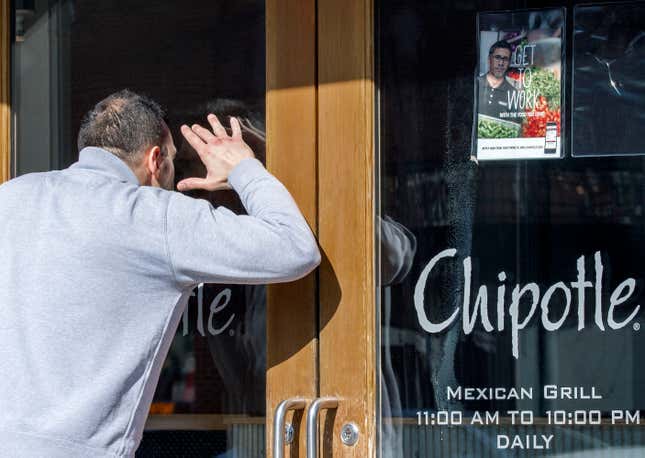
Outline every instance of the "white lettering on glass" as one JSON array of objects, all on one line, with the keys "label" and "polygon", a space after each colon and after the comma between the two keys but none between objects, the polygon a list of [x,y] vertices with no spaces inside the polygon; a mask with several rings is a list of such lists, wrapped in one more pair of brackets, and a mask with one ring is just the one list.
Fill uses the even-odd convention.
[{"label": "white lettering on glass", "polygon": [[[215,336],[220,334],[229,328],[235,317],[235,313],[231,313],[227,321],[219,328],[215,327],[214,322],[217,315],[224,311],[230,302],[232,292],[230,288],[225,288],[217,294],[211,303],[209,309],[209,315],[207,325],[209,334]],[[203,314],[203,290],[204,284],[202,283],[197,286],[197,331],[201,336],[205,336]],[[182,335],[185,336],[189,334],[188,306],[186,306],[182,318]],[[191,296],[195,296],[195,291],[192,291]]]},{"label": "white lettering on glass", "polygon": [[[608,310],[604,321],[602,287],[604,270],[600,250],[594,253],[594,283],[586,279],[585,264],[585,256],[580,256],[577,260],[577,279],[569,284],[559,281],[548,287],[542,296],[538,284],[531,282],[524,285],[516,284],[512,290],[508,313],[510,317],[512,353],[515,358],[519,358],[519,333],[529,325],[539,306],[541,310],[541,323],[546,331],[555,331],[561,328],[573,309],[577,315],[577,330],[585,329],[585,290],[592,287],[595,293],[594,308],[594,324],[600,331],[605,331],[605,320],[610,329],[616,330],[623,328],[633,321],[640,311],[640,305],[636,305],[628,317],[618,322],[614,316],[617,307],[625,305],[635,291],[636,279],[628,278],[619,284],[610,295]],[[472,269],[471,257],[467,256],[463,261],[464,291],[462,310],[462,327],[465,334],[471,334],[478,321],[487,332],[504,331],[506,310],[505,297],[507,274],[502,270],[498,275],[499,282],[496,301],[497,320],[496,329],[491,322],[488,311],[488,289],[486,285],[480,285],[473,305],[471,307]],[[441,333],[454,324],[460,311],[457,305],[449,317],[440,322],[432,322],[426,313],[425,292],[430,274],[440,261],[448,262],[447,258],[455,258],[457,249],[451,248],[442,251],[432,258],[421,272],[414,289],[414,304],[420,326],[428,333]],[[560,317],[550,317],[549,312],[554,296],[562,298],[565,305]],[[571,289],[576,290],[577,306],[572,308],[573,297]],[[636,322],[633,329],[638,329]]]}]

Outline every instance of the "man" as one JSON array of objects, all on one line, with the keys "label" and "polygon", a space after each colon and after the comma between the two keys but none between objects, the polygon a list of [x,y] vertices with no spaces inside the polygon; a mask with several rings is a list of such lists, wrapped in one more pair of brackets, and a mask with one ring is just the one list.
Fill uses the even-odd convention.
[{"label": "man", "polygon": [[512,111],[508,103],[513,92],[515,92],[515,88],[506,80],[506,74],[509,67],[512,49],[508,42],[503,40],[495,43],[490,47],[488,58],[488,72],[478,78],[479,102],[478,113],[498,118],[500,118],[500,114]]},{"label": "man", "polygon": [[177,184],[178,190],[233,188],[239,195],[249,215],[239,216],[224,208],[173,192],[175,147],[162,111],[155,102],[128,91],[120,91],[97,104],[84,118],[78,137],[80,160],[66,170],[25,175],[0,186],[0,250],[3,254],[0,273],[0,456],[61,458],[92,457],[133,457],[139,443],[159,373],[191,290],[200,282],[257,283],[290,281],[310,273],[321,259],[312,233],[286,189],[266,171],[243,140],[239,122],[232,117],[230,136],[214,114],[207,117],[211,130],[198,125],[180,127],[182,134],[197,152],[206,169],[206,178],[188,177]]}]

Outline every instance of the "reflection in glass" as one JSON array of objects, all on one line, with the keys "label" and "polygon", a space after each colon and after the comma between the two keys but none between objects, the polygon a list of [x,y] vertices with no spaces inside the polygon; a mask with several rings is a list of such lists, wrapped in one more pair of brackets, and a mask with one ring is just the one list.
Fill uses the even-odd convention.
[{"label": "reflection in glass", "polygon": [[[205,122],[208,111],[224,117],[239,116],[244,127],[244,137],[259,158],[264,161],[265,19],[264,2],[252,0],[236,2],[200,0],[188,4],[178,1],[136,2],[81,0],[37,0],[33,2],[14,2],[15,38],[12,49],[12,106],[15,118],[14,154],[16,174],[64,168],[77,160],[76,136],[82,115],[101,98],[124,87],[150,96],[167,108],[169,125],[179,150],[176,160],[176,181],[189,176],[204,176],[203,166],[178,131],[181,123]],[[161,373],[146,432],[136,456],[264,456],[266,350],[265,345],[265,294],[263,286],[202,285],[194,290]],[[241,213],[245,210],[233,192],[193,193],[194,198],[203,198]],[[204,418],[167,414],[205,414]],[[31,7],[17,11],[19,5],[33,3]]]},{"label": "reflection in glass", "polygon": [[641,3],[627,3],[618,5],[588,5],[578,6],[574,9],[573,76],[573,156],[582,156],[645,154],[645,143],[638,131],[645,118],[645,85],[643,81],[645,74],[645,6]]},{"label": "reflection in glass", "polygon": [[[477,66],[476,13],[483,11],[524,9],[526,2],[424,2],[412,0],[401,2],[379,1],[377,19],[380,157],[378,183],[380,218],[391,218],[410,232],[417,245],[408,274],[392,284],[387,284],[387,249],[380,245],[381,386],[380,453],[382,457],[582,456],[641,456],[645,451],[643,423],[633,419],[645,412],[645,374],[641,352],[645,271],[640,260],[645,253],[643,201],[645,163],[638,157],[573,159],[565,146],[564,159],[534,161],[478,162],[471,157],[474,97],[474,70]],[[523,411],[533,419],[522,424],[512,411]],[[527,5],[538,8],[559,6],[548,1]],[[612,297],[626,300],[610,313]]]}]

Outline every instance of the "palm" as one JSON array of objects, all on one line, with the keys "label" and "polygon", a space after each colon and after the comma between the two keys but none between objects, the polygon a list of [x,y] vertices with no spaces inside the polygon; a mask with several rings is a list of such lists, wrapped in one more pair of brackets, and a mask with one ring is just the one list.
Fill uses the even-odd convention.
[{"label": "palm", "polygon": [[230,189],[228,182],[228,176],[235,166],[244,159],[255,157],[249,146],[243,141],[240,124],[236,118],[232,117],[230,122],[232,134],[229,136],[226,130],[221,124],[215,115],[209,114],[208,120],[212,128],[212,132],[196,124],[190,128],[184,124],[181,128],[181,132],[189,143],[195,150],[206,167],[207,173],[205,178],[194,177],[183,180],[176,185],[180,191],[195,189],[204,189],[210,191],[222,189]]}]

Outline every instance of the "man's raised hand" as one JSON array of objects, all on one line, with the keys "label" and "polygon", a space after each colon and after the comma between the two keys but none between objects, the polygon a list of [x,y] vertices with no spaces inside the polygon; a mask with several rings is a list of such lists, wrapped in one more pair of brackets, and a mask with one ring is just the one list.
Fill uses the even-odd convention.
[{"label": "man's raised hand", "polygon": [[211,131],[195,123],[190,129],[187,125],[181,125],[181,132],[190,145],[195,149],[206,168],[207,174],[205,178],[190,177],[181,181],[177,184],[178,191],[186,191],[194,189],[202,189],[210,191],[225,189],[230,189],[228,182],[228,176],[235,166],[245,159],[255,157],[253,152],[247,144],[242,140],[241,126],[235,117],[230,117],[230,122],[232,134],[230,136],[214,114],[208,114],[207,119],[212,129]]}]

